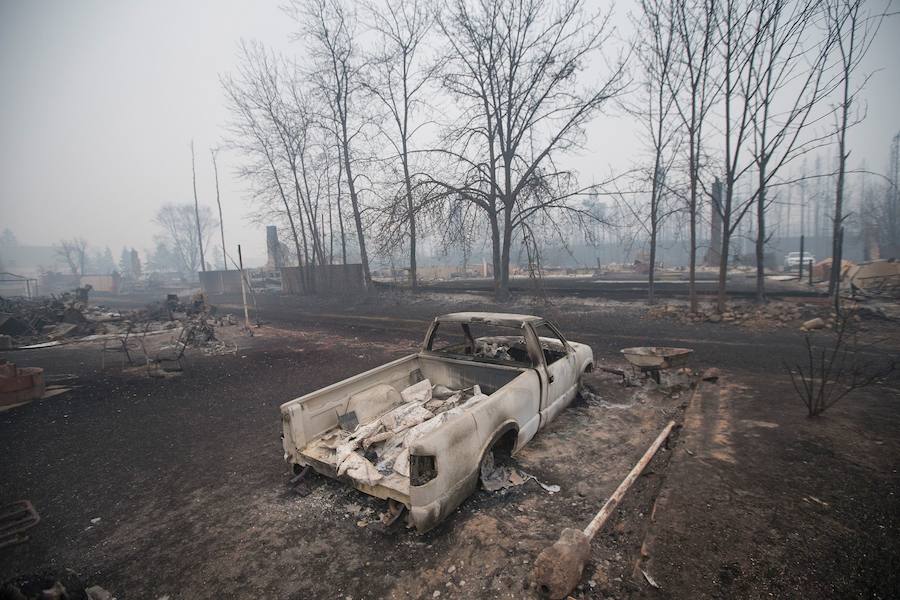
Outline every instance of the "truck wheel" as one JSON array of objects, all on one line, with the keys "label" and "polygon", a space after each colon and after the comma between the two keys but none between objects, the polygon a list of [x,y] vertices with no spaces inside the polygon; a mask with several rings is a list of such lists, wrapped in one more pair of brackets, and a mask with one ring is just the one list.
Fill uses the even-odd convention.
[{"label": "truck wheel", "polygon": [[579,376],[577,384],[577,394],[582,400],[586,400],[586,396],[585,391],[591,393],[589,389],[586,388],[585,375],[593,371],[593,365],[589,363],[584,369]]}]

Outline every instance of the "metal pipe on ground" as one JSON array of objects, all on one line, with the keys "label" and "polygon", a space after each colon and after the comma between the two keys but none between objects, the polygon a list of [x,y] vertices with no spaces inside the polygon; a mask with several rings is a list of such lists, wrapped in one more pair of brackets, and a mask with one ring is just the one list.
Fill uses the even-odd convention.
[{"label": "metal pipe on ground", "polygon": [[649,463],[676,425],[675,421],[670,421],[629,473],[583,531],[567,528],[563,530],[558,541],[541,552],[534,564],[533,579],[540,593],[552,599],[565,598],[577,585],[590,555],[590,543],[609,518],[625,494]]}]

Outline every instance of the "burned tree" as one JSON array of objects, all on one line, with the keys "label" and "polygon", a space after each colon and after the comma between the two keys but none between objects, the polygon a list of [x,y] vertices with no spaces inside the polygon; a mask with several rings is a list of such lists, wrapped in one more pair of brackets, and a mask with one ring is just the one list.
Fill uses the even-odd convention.
[{"label": "burned tree", "polygon": [[201,270],[205,272],[206,268],[203,245],[203,236],[201,231],[200,212],[197,191],[194,146],[193,139],[190,144],[192,163],[192,177],[194,204],[195,216],[195,221],[197,233],[197,238],[199,246],[200,266]]},{"label": "burned tree", "polygon": [[495,294],[502,299],[508,296],[511,246],[515,230],[539,213],[571,213],[576,221],[590,218],[590,214],[570,202],[587,190],[579,190],[573,173],[560,168],[554,159],[577,143],[584,126],[606,102],[622,91],[622,61],[618,62],[598,85],[580,85],[580,73],[599,56],[610,35],[609,14],[588,14],[581,0],[569,0],[558,5],[536,0],[501,0],[493,3],[456,0],[438,23],[450,51],[442,83],[458,104],[459,118],[446,134],[444,146],[435,151],[453,162],[457,180],[442,178],[436,182],[447,194],[473,203],[486,215],[490,228]]},{"label": "burned tree", "polygon": [[783,363],[790,377],[795,391],[806,407],[809,418],[819,416],[854,390],[871,385],[888,376],[896,369],[898,362],[890,353],[879,347],[884,340],[876,340],[863,343],[855,324],[856,315],[849,311],[844,311],[837,314],[834,325],[834,333],[829,335],[830,340],[814,344],[809,333],[805,335],[804,344],[807,361],[805,365]]},{"label": "burned tree", "polygon": [[884,17],[884,13],[872,13],[862,0],[830,0],[825,3],[826,16],[830,35],[834,38],[837,56],[839,99],[837,106],[835,132],[838,154],[834,210],[832,216],[832,265],[829,283],[829,292],[836,308],[839,312],[842,253],[843,228],[846,217],[844,213],[844,198],[847,160],[849,153],[847,146],[847,131],[865,116],[856,107],[857,99],[869,76],[864,76],[860,82],[853,84],[859,68],[875,37]]},{"label": "burned tree", "polygon": [[208,206],[198,208],[189,204],[166,204],[159,209],[156,215],[155,222],[162,229],[162,233],[158,240],[171,250],[177,259],[179,270],[185,276],[192,277],[200,270],[201,258],[200,248],[204,242],[208,243],[216,223]]},{"label": "burned tree", "polygon": [[816,113],[817,108],[832,90],[824,76],[827,60],[833,39],[829,34],[820,39],[814,32],[817,19],[822,16],[818,3],[811,0],[792,2],[785,0],[765,0],[754,5],[755,21],[760,33],[760,50],[747,66],[751,75],[743,82],[747,85],[743,93],[749,98],[753,123],[750,150],[757,177],[757,186],[754,194],[756,210],[756,298],[759,303],[765,301],[765,246],[767,239],[766,213],[773,200],[769,191],[782,168],[792,160],[821,145],[825,138],[806,134],[810,125],[822,120],[826,115]]},{"label": "burned tree", "polygon": [[223,257],[223,269],[227,271],[228,270],[227,261],[227,256],[224,231],[224,226],[220,196],[219,181],[217,163],[217,155],[219,150],[216,148],[211,148],[210,151],[214,172],[216,191],[216,198],[219,216],[219,223],[221,238],[221,246]]},{"label": "burned tree", "polygon": [[398,3],[388,1],[369,6],[369,14],[375,30],[380,36],[380,50],[374,54],[366,89],[387,111],[390,125],[381,128],[382,136],[393,150],[392,160],[399,160],[402,180],[399,192],[390,194],[388,223],[407,230],[409,243],[409,282],[414,290],[417,286],[417,196],[411,172],[411,139],[416,130],[414,123],[415,113],[422,104],[422,96],[435,71],[434,64],[427,65],[423,56],[425,40],[433,23],[433,8],[424,0],[409,0]]},{"label": "burned tree", "polygon": [[[657,255],[657,244],[660,227],[668,212],[665,205],[666,189],[666,173],[670,171],[675,158],[681,132],[675,121],[675,100],[680,91],[681,83],[678,75],[674,74],[678,37],[674,0],[642,0],[640,4],[641,12],[632,18],[636,29],[641,32],[637,47],[637,55],[644,77],[641,85],[643,98],[641,104],[629,110],[640,119],[645,132],[645,136],[652,158],[652,166],[649,171],[650,191],[648,225],[650,262],[648,276],[648,303],[655,303],[654,284]],[[692,257],[696,241],[692,238]]]},{"label": "burned tree", "polygon": [[736,183],[752,166],[752,161],[745,158],[748,142],[751,138],[754,119],[752,102],[746,91],[752,88],[754,75],[750,66],[755,64],[757,55],[761,50],[763,31],[754,23],[753,3],[737,0],[724,0],[721,9],[721,15],[717,20],[717,37],[714,44],[718,50],[722,73],[722,84],[721,93],[724,113],[722,126],[724,135],[724,187],[722,201],[712,206],[719,212],[722,224],[722,240],[718,279],[717,312],[724,312],[727,298],[726,285],[731,240],[742,219],[753,205],[752,198],[735,199]]},{"label": "burned tree", "polygon": [[[306,83],[298,78],[298,71],[295,66],[285,63],[284,92],[279,91],[279,78],[273,75],[271,85],[276,91],[276,97],[286,96],[280,105],[270,110],[272,121],[283,149],[283,159],[287,166],[293,183],[294,195],[301,221],[301,229],[308,232],[309,251],[313,254],[307,259],[310,286],[312,282],[312,272],[316,265],[326,265],[324,246],[324,230],[320,223],[320,178],[314,174],[320,170],[317,159],[319,143],[316,139],[315,110],[310,95],[300,90]],[[304,245],[308,236],[304,233]]]},{"label": "burned tree", "polygon": [[55,254],[65,262],[72,275],[76,276],[85,274],[87,241],[80,237],[76,237],[71,239],[62,239],[54,248]]},{"label": "burned tree", "polygon": [[325,111],[331,118],[343,165],[343,175],[349,193],[357,235],[361,262],[366,286],[371,288],[371,277],[362,216],[362,208],[357,179],[360,169],[355,152],[357,148],[357,138],[363,125],[362,108],[357,104],[363,79],[358,49],[355,14],[340,0],[294,0],[288,8],[289,13],[300,23],[303,37],[306,41],[313,65],[310,77],[324,104],[328,107]]},{"label": "burned tree", "polygon": [[675,51],[678,68],[667,71],[671,79],[669,87],[675,101],[674,105],[682,123],[687,144],[687,155],[689,187],[687,203],[690,230],[689,289],[690,310],[695,313],[698,308],[696,289],[696,276],[697,228],[701,194],[700,179],[704,141],[704,129],[710,111],[720,89],[712,75],[715,46],[717,7],[715,0],[674,0],[672,8],[672,18],[677,35],[678,45]]},{"label": "burned tree", "polygon": [[306,243],[301,248],[299,231],[303,231],[302,220],[298,229],[291,201],[289,185],[281,168],[281,156],[278,134],[273,130],[268,109],[280,101],[269,84],[271,80],[266,76],[270,59],[265,50],[257,44],[242,44],[242,60],[236,77],[229,75],[222,78],[222,84],[229,102],[232,118],[229,126],[231,147],[243,153],[249,161],[239,169],[239,176],[250,181],[257,198],[267,204],[273,200],[280,201],[281,209],[276,212],[286,219],[289,225],[298,263],[303,260]]}]

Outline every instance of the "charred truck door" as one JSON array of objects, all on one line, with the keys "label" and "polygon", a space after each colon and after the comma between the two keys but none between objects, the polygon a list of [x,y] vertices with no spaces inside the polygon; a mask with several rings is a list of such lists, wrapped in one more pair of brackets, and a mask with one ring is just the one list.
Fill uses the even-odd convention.
[{"label": "charred truck door", "polygon": [[[541,428],[555,417],[571,400],[577,392],[576,361],[575,351],[554,326],[547,322],[528,326],[529,347],[533,344],[539,349],[538,353],[540,363],[537,367],[542,382],[541,399]],[[549,344],[540,338],[552,340]]]}]

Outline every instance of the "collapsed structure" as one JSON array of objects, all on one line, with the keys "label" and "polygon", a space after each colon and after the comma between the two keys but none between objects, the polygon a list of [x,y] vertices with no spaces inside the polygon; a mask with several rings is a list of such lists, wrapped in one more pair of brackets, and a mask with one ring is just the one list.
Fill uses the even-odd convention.
[{"label": "collapsed structure", "polygon": [[[144,353],[144,363],[170,361],[179,363],[185,348],[194,346],[218,353],[223,344],[216,339],[215,327],[226,325],[236,325],[233,315],[217,315],[216,307],[209,304],[203,294],[196,294],[184,302],[171,293],[166,300],[153,302],[138,310],[114,311],[100,305],[93,305],[88,302],[89,287],[79,289],[56,296],[37,298],[0,298],[0,349],[49,347],[72,341],[104,341],[103,351],[112,350],[123,353],[123,363],[134,364],[133,352]],[[151,352],[143,342],[150,335],[169,332],[177,336],[173,343]]]}]

